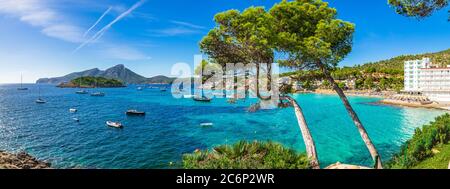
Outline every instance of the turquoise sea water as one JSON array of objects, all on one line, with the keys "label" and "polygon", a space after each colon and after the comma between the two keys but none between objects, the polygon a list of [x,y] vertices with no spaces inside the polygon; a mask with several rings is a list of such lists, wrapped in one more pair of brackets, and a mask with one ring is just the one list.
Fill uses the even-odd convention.
[{"label": "turquoise sea water", "polygon": [[[231,144],[239,140],[270,140],[280,142],[300,152],[304,152],[304,146],[294,113],[292,108],[260,111],[256,113],[247,113],[246,108],[256,100],[241,101],[233,105],[228,104],[225,99],[215,99],[210,103],[195,102],[191,99],[174,99],[169,92],[162,92],[158,89],[147,89],[137,91],[135,86],[116,89],[98,89],[106,93],[106,97],[94,97],[74,94],[77,89],[61,89],[47,85],[41,85],[41,94],[49,103],[39,105],[34,102],[38,96],[38,89],[36,85],[28,85],[29,91],[17,91],[17,85],[0,85],[0,150],[15,152],[24,150],[40,159],[48,161],[58,168],[171,168],[180,166],[182,153],[191,152],[198,148],[205,149],[221,144]],[[327,95],[304,94],[294,96],[303,108],[313,136],[316,142],[318,155],[322,166],[337,162],[371,165],[371,159],[356,129],[337,96]],[[380,99],[373,98],[349,97],[349,98],[384,160],[388,160],[413,133],[415,128],[427,123],[445,112],[437,110],[388,106],[374,104]],[[148,112],[145,117],[128,117],[123,113],[130,108]],[[121,121],[126,127],[121,130],[109,128],[104,123],[108,120]],[[209,128],[201,128],[200,123],[211,122],[215,125]],[[71,107],[76,107],[79,111],[74,114],[68,113]],[[73,117],[80,118],[80,124],[73,121]],[[168,162],[175,162],[174,166],[170,166]]]}]

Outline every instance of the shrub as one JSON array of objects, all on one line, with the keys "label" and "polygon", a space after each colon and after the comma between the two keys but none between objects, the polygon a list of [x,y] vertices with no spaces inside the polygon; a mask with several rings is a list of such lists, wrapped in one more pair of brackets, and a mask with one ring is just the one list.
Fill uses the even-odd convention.
[{"label": "shrub", "polygon": [[434,122],[432,122],[428,125],[424,125],[421,130],[420,128],[415,130],[415,133],[412,138],[405,143],[401,148],[400,153],[396,154],[392,159],[387,165],[388,167],[395,168],[410,168],[427,158],[433,156],[432,149],[440,145],[448,143],[450,140],[450,114],[446,114],[436,118]]},{"label": "shrub", "polygon": [[298,154],[293,150],[285,148],[281,144],[270,142],[253,142],[251,143],[242,141],[232,145],[223,145],[216,147],[211,151],[202,151],[196,150],[196,152],[189,154],[185,154],[183,157],[183,167],[189,169],[310,169],[308,159],[304,153]]}]

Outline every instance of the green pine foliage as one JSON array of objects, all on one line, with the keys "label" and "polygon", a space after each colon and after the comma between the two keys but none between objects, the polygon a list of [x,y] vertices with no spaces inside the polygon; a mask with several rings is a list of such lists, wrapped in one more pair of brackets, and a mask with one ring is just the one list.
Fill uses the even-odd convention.
[{"label": "green pine foliage", "polygon": [[294,150],[288,149],[277,143],[269,142],[249,142],[241,141],[233,145],[223,145],[216,147],[210,151],[197,151],[193,153],[183,155],[183,167],[187,169],[308,169],[310,168],[308,159],[304,153],[298,154]]}]

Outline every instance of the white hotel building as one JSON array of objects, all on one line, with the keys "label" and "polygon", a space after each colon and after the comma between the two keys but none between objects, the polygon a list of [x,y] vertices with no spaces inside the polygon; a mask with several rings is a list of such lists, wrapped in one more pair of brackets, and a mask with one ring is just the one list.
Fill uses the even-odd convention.
[{"label": "white hotel building", "polygon": [[450,103],[450,66],[440,68],[435,66],[431,63],[429,58],[425,58],[421,60],[405,61],[404,66],[404,92],[420,93],[428,97],[430,100],[442,103]]}]

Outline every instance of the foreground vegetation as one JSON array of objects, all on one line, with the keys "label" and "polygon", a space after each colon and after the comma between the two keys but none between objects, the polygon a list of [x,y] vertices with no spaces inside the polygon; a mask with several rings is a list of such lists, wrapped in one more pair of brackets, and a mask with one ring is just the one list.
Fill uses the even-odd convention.
[{"label": "foreground vegetation", "polygon": [[63,83],[59,85],[58,86],[58,87],[67,88],[77,88],[75,87],[82,88],[93,88],[97,87],[102,88],[119,87],[123,87],[125,86],[121,81],[114,79],[109,79],[102,77],[94,77],[89,76],[85,77],[81,77],[74,79],[71,81],[67,83]]},{"label": "foreground vegetation", "polygon": [[428,158],[423,161],[419,163],[415,166],[412,168],[417,169],[447,169],[449,165],[450,161],[450,144],[445,144],[447,145],[442,145],[436,148],[436,149],[438,153],[429,158]]},{"label": "foreground vegetation", "polygon": [[415,133],[412,138],[405,143],[401,148],[401,150],[398,154],[394,155],[393,159],[388,163],[388,167],[393,168],[435,168],[442,167],[443,164],[448,165],[450,158],[450,148],[448,143],[450,140],[450,114],[446,114],[438,117],[433,122],[420,128],[416,129]]},{"label": "foreground vegetation", "polygon": [[242,141],[232,145],[223,145],[216,147],[211,151],[201,151],[197,150],[196,152],[189,154],[185,154],[183,157],[183,166],[187,169],[309,169],[309,162],[305,154],[298,154],[293,150],[285,148],[281,144],[270,142],[248,142]]}]

